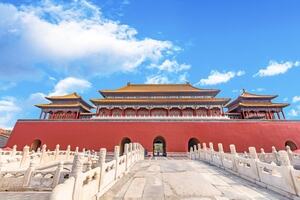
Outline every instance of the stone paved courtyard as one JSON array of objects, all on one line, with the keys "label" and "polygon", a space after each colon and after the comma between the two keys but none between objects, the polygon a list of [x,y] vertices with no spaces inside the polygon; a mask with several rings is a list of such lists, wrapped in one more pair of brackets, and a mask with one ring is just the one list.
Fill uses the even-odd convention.
[{"label": "stone paved courtyard", "polygon": [[[174,158],[170,157],[166,158],[162,157],[160,158],[150,159],[138,162],[129,173],[125,176],[104,195],[100,200],[117,200],[125,199],[132,200],[137,199],[158,200],[162,199],[175,200],[179,199],[192,200],[200,199],[204,200],[244,200],[248,199],[267,200],[267,199],[282,200],[287,198],[262,188],[254,184],[213,166],[207,164],[203,162],[193,161],[183,157]],[[19,199],[26,200],[45,200],[49,199],[49,193],[45,192],[0,192],[0,200],[15,200]]]},{"label": "stone paved courtyard", "polygon": [[282,200],[287,199],[282,196],[251,183],[236,176],[202,162],[188,160],[180,158],[179,159],[173,158],[160,158],[157,160],[147,160],[137,163],[130,173],[125,176],[110,190],[101,198],[102,200],[117,199],[147,199],[152,200],[167,199],[171,200],[184,199],[194,200],[195,199],[220,200],[235,199],[233,200],[256,199],[262,200],[265,199],[275,199]]}]

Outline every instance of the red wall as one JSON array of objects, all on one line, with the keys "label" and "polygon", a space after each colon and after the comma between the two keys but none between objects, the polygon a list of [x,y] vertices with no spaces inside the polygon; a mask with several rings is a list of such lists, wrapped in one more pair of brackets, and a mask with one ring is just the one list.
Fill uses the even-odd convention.
[{"label": "red wall", "polygon": [[213,142],[216,150],[217,148],[217,143],[223,143],[224,148],[227,152],[230,144],[236,144],[237,150],[242,151],[247,150],[249,146],[255,146],[258,150],[263,147],[266,151],[270,151],[273,145],[278,149],[283,149],[286,141],[291,140],[300,148],[300,121],[258,121],[254,122],[248,121],[225,121],[181,122],[109,122],[93,121],[89,120],[85,121],[25,121],[19,120],[16,124],[10,137],[7,146],[10,147],[17,143],[19,150],[25,145],[30,145],[34,139],[39,139],[50,148],[54,148],[56,144],[60,144],[63,149],[70,144],[73,150],[77,146],[84,148],[97,150],[101,147],[106,147],[109,151],[113,150],[114,145],[120,144],[123,137],[129,137],[131,141],[141,143],[148,151],[152,151],[153,140],[157,136],[162,136],[166,139],[167,152],[182,152],[187,151],[189,138],[196,137],[201,142]]}]

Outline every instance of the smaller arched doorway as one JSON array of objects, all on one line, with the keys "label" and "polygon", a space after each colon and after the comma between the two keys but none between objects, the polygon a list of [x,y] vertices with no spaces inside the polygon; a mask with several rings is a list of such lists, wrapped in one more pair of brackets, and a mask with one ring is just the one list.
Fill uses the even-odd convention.
[{"label": "smaller arched doorway", "polygon": [[193,145],[197,145],[196,146],[201,142],[196,138],[190,138],[188,142],[188,151],[190,151],[190,148],[195,146]]},{"label": "smaller arched doorway", "polygon": [[126,137],[122,139],[120,146],[120,155],[123,155],[124,153],[125,144],[127,144],[131,143],[131,142],[130,138]]},{"label": "smaller arched doorway", "polygon": [[297,150],[297,146],[294,142],[290,141],[286,141],[285,143],[285,147],[288,146],[289,146],[292,151],[293,151]]},{"label": "smaller arched doorway", "polygon": [[164,156],[168,155],[166,153],[166,143],[165,139],[161,136],[156,137],[153,141],[153,156]]},{"label": "smaller arched doorway", "polygon": [[32,143],[30,149],[34,151],[38,151],[36,150],[41,147],[41,140],[37,139],[35,139]]}]

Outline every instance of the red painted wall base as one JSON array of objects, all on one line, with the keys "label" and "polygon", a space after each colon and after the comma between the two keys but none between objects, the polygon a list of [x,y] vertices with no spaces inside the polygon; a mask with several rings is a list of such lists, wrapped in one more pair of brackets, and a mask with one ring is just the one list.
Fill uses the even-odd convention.
[{"label": "red painted wall base", "polygon": [[16,124],[10,137],[7,146],[10,147],[17,143],[19,150],[25,145],[30,145],[35,139],[39,139],[50,148],[55,148],[55,144],[60,144],[62,149],[71,144],[72,150],[77,146],[81,148],[93,149],[98,151],[100,147],[106,147],[108,151],[112,151],[115,145],[118,145],[124,137],[130,138],[132,142],[139,142],[150,152],[152,152],[154,138],[158,136],[164,137],[166,144],[166,148],[167,152],[184,152],[188,151],[188,142],[190,138],[197,138],[201,143],[206,142],[206,143],[213,142],[216,151],[217,149],[217,143],[223,143],[224,151],[229,151],[229,144],[235,144],[238,152],[247,151],[249,146],[255,146],[259,152],[260,148],[264,148],[266,152],[271,151],[271,147],[274,146],[278,149],[284,149],[285,141],[291,141],[295,143],[299,149],[300,145],[300,121],[213,121],[191,122],[108,122],[87,120],[67,121],[43,121],[35,120],[31,121],[19,120]]}]

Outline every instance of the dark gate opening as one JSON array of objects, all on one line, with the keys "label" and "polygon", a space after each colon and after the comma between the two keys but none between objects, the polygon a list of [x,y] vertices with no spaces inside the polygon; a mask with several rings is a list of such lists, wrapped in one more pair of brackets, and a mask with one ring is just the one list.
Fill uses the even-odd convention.
[{"label": "dark gate opening", "polygon": [[37,139],[35,139],[32,143],[30,148],[32,152],[33,149],[33,151],[37,151],[37,149],[41,147],[41,140]]},{"label": "dark gate opening", "polygon": [[294,142],[290,141],[286,141],[285,145],[286,146],[284,147],[289,146],[292,151],[294,151],[298,149],[296,144]]},{"label": "dark gate opening", "polygon": [[189,152],[191,147],[194,147],[195,144],[196,146],[201,142],[196,138],[190,138],[188,142],[188,152]]},{"label": "dark gate opening", "polygon": [[167,156],[166,149],[166,143],[164,138],[160,136],[159,136],[155,138],[153,142],[153,156]]},{"label": "dark gate opening", "polygon": [[123,155],[124,153],[125,144],[127,144],[131,143],[131,142],[130,138],[126,137],[122,139],[120,146],[120,155]]}]

